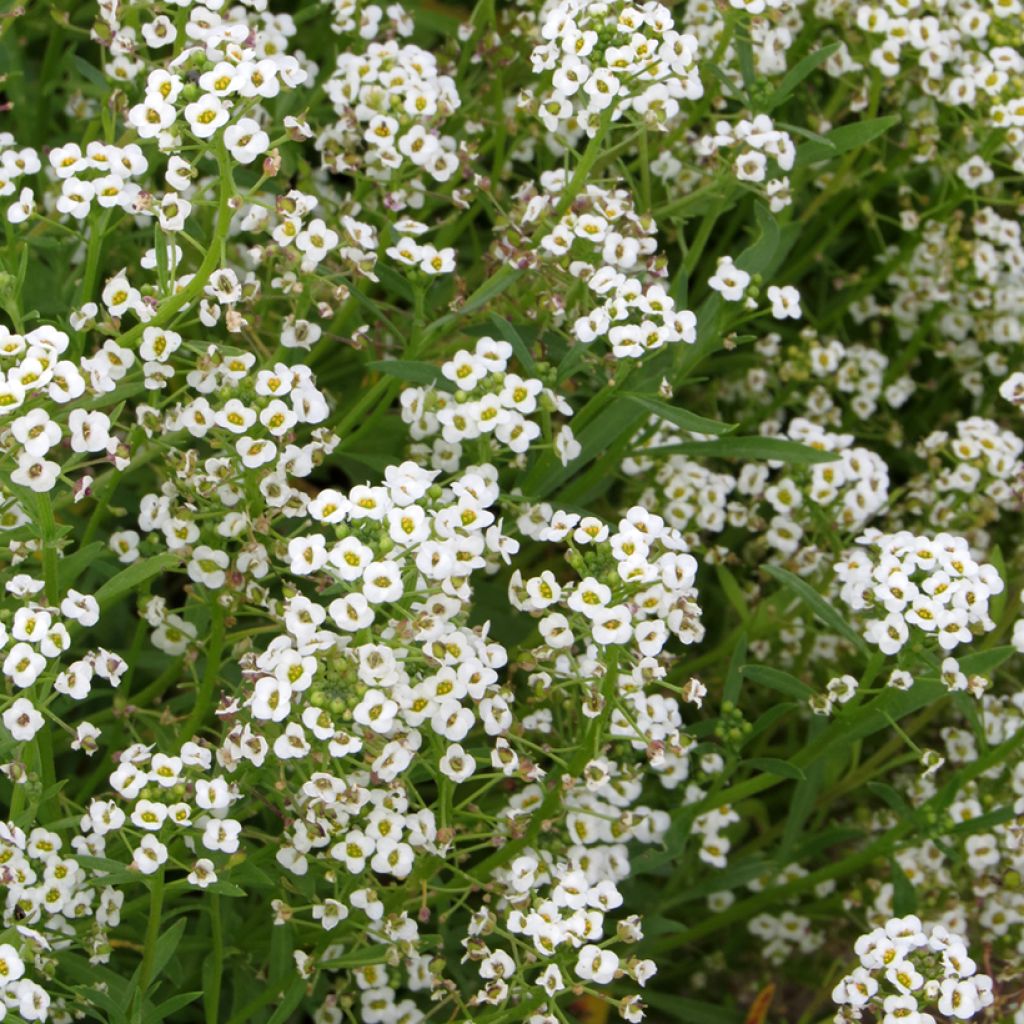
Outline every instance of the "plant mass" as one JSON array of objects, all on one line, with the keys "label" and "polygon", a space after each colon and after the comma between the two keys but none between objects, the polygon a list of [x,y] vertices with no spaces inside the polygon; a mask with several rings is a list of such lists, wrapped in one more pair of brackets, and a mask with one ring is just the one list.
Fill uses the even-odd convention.
[{"label": "plant mass", "polygon": [[1024,13],[1018,0],[404,0],[27,0],[0,8],[0,1020],[121,1024],[853,1024],[1024,1023],[1024,556],[1018,540],[1024,503]]}]

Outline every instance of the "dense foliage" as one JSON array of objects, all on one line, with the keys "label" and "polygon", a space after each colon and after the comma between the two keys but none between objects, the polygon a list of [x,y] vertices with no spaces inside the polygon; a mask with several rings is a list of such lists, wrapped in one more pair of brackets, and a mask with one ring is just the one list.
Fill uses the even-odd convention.
[{"label": "dense foliage", "polygon": [[561,1024],[619,1019],[708,1024],[1024,1022],[1024,695],[1020,690],[1024,393],[1024,22],[1020,0],[480,0],[475,4],[349,0],[28,0],[0,5],[0,665],[0,892],[0,1018],[21,1021],[214,1024]]}]

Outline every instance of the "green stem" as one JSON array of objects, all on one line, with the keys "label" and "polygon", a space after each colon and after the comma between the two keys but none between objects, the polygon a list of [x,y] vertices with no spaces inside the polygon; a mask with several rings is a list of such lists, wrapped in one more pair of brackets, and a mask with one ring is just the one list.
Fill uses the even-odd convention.
[{"label": "green stem", "polygon": [[192,711],[185,723],[180,736],[182,743],[193,737],[205,721],[213,704],[215,686],[220,673],[225,634],[225,610],[215,598],[212,603],[210,635],[206,645],[206,658],[203,674]]},{"label": "green stem", "polygon": [[140,968],[138,992],[140,1010],[146,996],[152,976],[157,943],[160,937],[164,888],[164,869],[160,867],[153,877],[150,888],[150,901],[142,964]]},{"label": "green stem", "polygon": [[211,894],[210,909],[211,933],[213,949],[213,962],[208,983],[204,990],[204,1007],[206,1024],[218,1024],[224,952],[220,899],[219,894]]},{"label": "green stem", "polygon": [[190,283],[179,292],[166,299],[152,318],[145,323],[139,323],[115,339],[118,346],[132,348],[146,328],[165,326],[178,311],[198,298],[209,279],[221,262],[223,245],[226,239],[232,215],[230,201],[235,194],[235,186],[232,174],[232,164],[222,138],[218,137],[216,143],[216,154],[219,176],[219,193],[217,215],[213,234],[205,257]]}]

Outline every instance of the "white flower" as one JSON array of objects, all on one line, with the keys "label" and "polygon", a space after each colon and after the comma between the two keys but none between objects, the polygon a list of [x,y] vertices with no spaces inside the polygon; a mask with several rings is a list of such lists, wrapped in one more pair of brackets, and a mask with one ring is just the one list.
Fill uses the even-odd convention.
[{"label": "white flower", "polygon": [[724,256],[719,258],[716,273],[708,281],[709,287],[721,294],[726,301],[739,301],[743,298],[751,280],[750,276],[747,272],[737,268],[730,257]]},{"label": "white flower", "polygon": [[205,849],[231,854],[237,852],[239,847],[239,837],[241,830],[241,823],[232,819],[211,819],[206,824],[201,839]]},{"label": "white flower", "polygon": [[5,727],[14,739],[20,741],[30,741],[43,726],[44,722],[43,716],[36,710],[31,702],[25,698],[17,698],[3,714],[2,718]]},{"label": "white flower", "polygon": [[145,835],[142,839],[138,848],[133,851],[133,859],[132,864],[143,874],[153,874],[168,860],[168,851],[165,845],[152,835]]},{"label": "white flower", "polygon": [[801,318],[800,297],[799,291],[793,286],[780,287],[772,285],[767,288],[767,296],[772,305],[772,316],[777,319],[784,319],[788,318],[797,319]]},{"label": "white flower", "polygon": [[192,870],[187,876],[188,882],[193,885],[204,889],[214,882],[218,879],[213,862],[206,858],[199,858],[195,863]]},{"label": "white flower", "polygon": [[586,981],[592,981],[598,984],[608,984],[615,978],[619,965],[619,957],[610,950],[603,950],[596,945],[588,944],[581,947],[575,967],[576,975]]},{"label": "white flower", "polygon": [[269,147],[269,137],[252,118],[242,118],[236,123],[229,126],[224,132],[224,141],[233,158],[243,165],[247,165],[266,152]]},{"label": "white flower", "polygon": [[110,421],[108,416],[99,410],[90,412],[76,408],[70,412],[68,421],[71,449],[78,453],[106,451],[110,439]]},{"label": "white flower", "polygon": [[61,468],[57,463],[41,458],[36,458],[26,453],[18,455],[18,466],[11,474],[11,480],[16,484],[27,487],[38,493],[44,493],[50,491],[55,487]]},{"label": "white flower", "polygon": [[184,113],[192,132],[197,138],[208,139],[223,125],[229,120],[229,112],[224,105],[215,95],[205,94],[200,99],[185,106]]}]

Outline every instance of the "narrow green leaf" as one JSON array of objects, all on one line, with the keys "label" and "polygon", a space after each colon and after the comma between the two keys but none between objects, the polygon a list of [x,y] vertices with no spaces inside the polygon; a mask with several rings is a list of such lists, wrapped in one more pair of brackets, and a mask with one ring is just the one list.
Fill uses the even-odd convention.
[{"label": "narrow green leaf", "polygon": [[787,99],[793,92],[812,72],[840,49],[841,43],[837,42],[828,45],[807,55],[790,68],[775,91],[762,103],[762,107],[765,112],[769,112]]},{"label": "narrow green leaf", "polygon": [[58,566],[60,583],[62,592],[73,586],[81,574],[95,562],[99,556],[107,550],[106,545],[99,540],[77,549],[73,552],[61,558]]},{"label": "narrow green leaf", "polygon": [[802,703],[798,703],[794,701],[783,701],[775,704],[759,716],[754,722],[752,728],[744,740],[744,745],[748,744],[754,739],[792,711],[800,707]]},{"label": "narrow green leaf", "polygon": [[516,281],[522,272],[514,268],[505,273],[498,273],[491,276],[486,283],[473,293],[459,311],[460,314],[467,314],[475,311],[503,292]]},{"label": "narrow green leaf", "polygon": [[266,1024],[284,1024],[301,1001],[305,992],[306,983],[303,978],[299,977],[294,979],[285,992],[281,1001]]},{"label": "narrow green leaf", "polygon": [[967,674],[988,675],[1000,666],[1017,652],[1016,648],[1010,645],[1006,645],[976,652],[966,655],[958,660],[961,671]]},{"label": "narrow green leaf", "polygon": [[532,376],[536,376],[536,364],[530,352],[529,347],[518,331],[509,321],[497,314],[491,314],[490,319],[500,338],[511,345],[516,357],[526,372]]},{"label": "narrow green leaf", "polygon": [[835,461],[835,453],[823,451],[791,440],[756,436],[727,436],[717,440],[681,442],[676,444],[643,449],[643,455],[674,454],[739,459],[747,461],[767,460],[796,465],[807,465]]},{"label": "narrow green leaf", "polygon": [[159,977],[163,969],[174,954],[181,940],[188,922],[186,917],[182,917],[162,933],[157,941],[153,961],[151,978],[155,980]]},{"label": "narrow green leaf", "polygon": [[893,911],[896,917],[901,917],[917,912],[918,903],[914,887],[896,859],[891,856],[890,864],[893,887]]},{"label": "narrow green leaf", "polygon": [[814,694],[814,690],[805,683],[784,671],[761,665],[748,664],[743,666],[741,670],[744,677],[749,679],[784,695],[805,701]]},{"label": "narrow green leaf", "polygon": [[868,647],[865,641],[820,594],[805,581],[791,572],[773,565],[763,565],[764,571],[789,590],[803,602],[828,627],[849,641],[860,651],[867,652]]},{"label": "narrow green leaf", "polygon": [[881,117],[864,119],[832,129],[825,137],[830,146],[826,147],[812,142],[798,148],[794,165],[801,166],[838,156],[863,146],[881,136],[901,120],[900,115],[894,114]]},{"label": "narrow green leaf", "polygon": [[914,814],[913,810],[902,795],[891,785],[878,781],[870,781],[864,786],[867,790],[881,799],[894,811],[901,816]]},{"label": "narrow green leaf", "polygon": [[76,54],[72,56],[71,61],[76,71],[89,81],[103,90],[104,93],[109,92],[111,87],[110,83],[99,68]]},{"label": "narrow green leaf", "polygon": [[247,893],[244,889],[237,885],[227,881],[219,880],[205,887],[207,892],[216,893],[233,898],[239,898],[246,897]]},{"label": "narrow green leaf", "polygon": [[387,948],[378,945],[356,949],[321,962],[319,966],[323,968],[336,969],[349,968],[382,963],[386,962],[387,956]]},{"label": "narrow green leaf", "polygon": [[366,363],[367,368],[398,379],[426,386],[432,386],[439,390],[453,393],[456,389],[454,384],[442,375],[439,368],[431,363],[412,360],[374,360]]},{"label": "narrow green leaf", "polygon": [[783,236],[777,219],[764,203],[758,202],[754,204],[755,219],[759,230],[759,235],[756,241],[739,255],[736,262],[737,266],[751,273],[767,274],[773,266],[783,243]]},{"label": "narrow green leaf", "polygon": [[744,760],[743,764],[758,771],[797,781],[805,781],[807,777],[804,771],[799,767],[783,759],[772,757],[755,757]]},{"label": "narrow green leaf", "polygon": [[172,997],[155,1007],[143,1017],[145,1024],[155,1024],[167,1018],[172,1014],[197,1000],[203,994],[201,990],[183,993]]},{"label": "narrow green leaf", "polygon": [[105,583],[94,594],[102,610],[107,608],[126,594],[134,590],[145,581],[170,570],[180,564],[181,556],[174,552],[167,552],[134,562]]},{"label": "narrow green leaf", "polygon": [[750,616],[750,611],[747,605],[747,599],[733,573],[724,565],[720,563],[715,565],[716,578],[730,604],[737,613],[744,624],[748,623]]},{"label": "narrow green leaf", "polygon": [[644,999],[657,1009],[671,1015],[669,1019],[687,1024],[741,1024],[744,1015],[739,1011],[716,1003],[706,1002],[650,989],[644,991]]},{"label": "narrow green leaf", "polygon": [[737,639],[730,661],[723,690],[723,701],[730,701],[735,704],[739,698],[742,679],[742,666],[747,654],[747,633],[743,630]]},{"label": "narrow green leaf", "polygon": [[620,396],[625,400],[643,409],[647,412],[673,424],[684,430],[700,433],[718,435],[726,434],[736,429],[737,425],[709,419],[692,412],[651,397],[628,392]]}]

